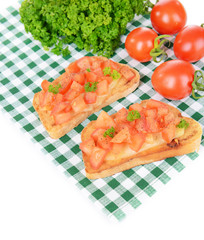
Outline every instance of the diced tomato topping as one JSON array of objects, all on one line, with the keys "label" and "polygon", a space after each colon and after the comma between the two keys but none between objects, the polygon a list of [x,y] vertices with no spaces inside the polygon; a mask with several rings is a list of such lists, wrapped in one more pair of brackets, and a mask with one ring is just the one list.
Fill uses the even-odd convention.
[{"label": "diced tomato topping", "polygon": [[129,145],[130,148],[136,152],[138,152],[141,148],[143,145],[145,141],[146,135],[142,133],[135,133],[135,134],[131,136],[131,143]]},{"label": "diced tomato topping", "polygon": [[103,149],[98,147],[94,147],[93,149],[92,147],[92,152],[90,158],[90,164],[92,168],[96,170],[96,169],[100,168],[100,167],[104,161],[105,157],[107,153],[107,151]]},{"label": "diced tomato topping", "polygon": [[147,132],[147,125],[145,117],[143,113],[139,114],[142,116],[140,118],[135,120],[135,129],[139,132]]},{"label": "diced tomato topping", "polygon": [[84,57],[80,58],[80,59],[76,61],[78,67],[82,70],[90,69],[91,66],[89,57]]},{"label": "diced tomato topping", "polygon": [[64,109],[65,111],[65,107],[66,108],[71,105],[70,104],[69,102],[60,102],[56,104],[55,105],[53,109],[52,108],[51,114],[53,115],[57,113],[62,112]]},{"label": "diced tomato topping", "polygon": [[71,115],[70,112],[66,112],[68,113],[59,113],[54,115],[55,124],[57,125],[62,124],[69,121],[71,119]]},{"label": "diced tomato topping", "polygon": [[167,115],[169,111],[168,107],[160,107],[156,110],[158,111],[157,115],[158,113],[158,118],[163,117]]},{"label": "diced tomato topping", "polygon": [[163,129],[162,134],[162,138],[168,143],[169,143],[173,140],[175,136],[176,126],[172,123],[170,123],[167,127]]},{"label": "diced tomato topping", "polygon": [[77,82],[82,85],[84,85],[85,81],[85,76],[83,72],[79,72],[81,73],[77,73],[73,75],[73,80]]},{"label": "diced tomato topping", "polygon": [[80,92],[73,89],[71,89],[64,95],[63,100],[68,101],[72,101],[73,100],[80,95]]},{"label": "diced tomato topping", "polygon": [[102,67],[101,66],[102,61],[98,60],[94,61],[93,61],[91,65],[91,70],[94,70]]},{"label": "diced tomato topping", "polygon": [[111,141],[113,143],[119,143],[126,142],[131,143],[131,136],[128,128],[127,127],[123,129],[115,135]]},{"label": "diced tomato topping", "polygon": [[44,107],[51,104],[53,102],[54,98],[54,94],[50,92],[47,91],[47,92],[42,91],[40,95],[40,100],[39,98],[40,102],[40,106],[43,107]]},{"label": "diced tomato topping", "polygon": [[65,70],[68,74],[73,73],[78,73],[80,71],[80,67],[77,65],[77,61],[74,62],[73,62],[66,68],[65,69]]},{"label": "diced tomato topping", "polygon": [[86,107],[87,106],[84,100],[84,97],[82,93],[81,95],[80,95],[71,102],[71,106],[74,111],[74,112],[78,113],[84,110]]},{"label": "diced tomato topping", "polygon": [[175,120],[175,116],[173,112],[169,112],[164,118],[165,127],[166,125],[167,127],[167,125]]},{"label": "diced tomato topping", "polygon": [[99,115],[97,121],[96,119],[96,123],[95,123],[97,128],[106,128],[104,129],[108,128],[115,127],[116,124],[115,123],[112,117],[108,115],[105,111],[101,111],[101,113]]},{"label": "diced tomato topping", "polygon": [[146,117],[155,118],[157,117],[157,110],[155,109],[146,109],[144,112],[144,113]]},{"label": "diced tomato topping", "polygon": [[108,81],[106,80],[104,80],[102,81],[97,84],[97,88],[96,91],[97,95],[103,95],[108,93]]},{"label": "diced tomato topping", "polygon": [[89,82],[96,82],[97,78],[97,75],[93,72],[87,72],[85,73],[86,77],[86,81]]},{"label": "diced tomato topping", "polygon": [[70,87],[70,89],[72,89],[81,93],[82,92],[84,91],[84,87],[82,85],[75,81],[73,81]]},{"label": "diced tomato topping", "polygon": [[109,59],[109,60],[103,62],[101,65],[102,70],[107,67],[111,67],[111,70],[113,70],[113,69],[117,71],[121,70],[120,69],[120,65],[117,63]]},{"label": "diced tomato topping", "polygon": [[45,80],[43,80],[41,84],[42,89],[46,92],[47,91],[48,91],[49,86],[51,83],[49,81]]},{"label": "diced tomato topping", "polygon": [[143,110],[142,106],[138,103],[136,103],[129,106],[129,111],[136,110],[139,112],[141,112]]},{"label": "diced tomato topping", "polygon": [[97,142],[97,146],[103,148],[101,149],[110,150],[112,148],[113,144],[111,141],[113,139],[109,136],[104,137],[103,134],[100,134],[98,137]]},{"label": "diced tomato topping", "polygon": [[148,132],[153,132],[151,133],[158,132],[160,131],[160,127],[158,121],[154,118],[150,117],[146,117],[146,121]]},{"label": "diced tomato topping", "polygon": [[103,76],[98,79],[99,82],[105,80],[108,82],[109,85],[113,80],[113,78],[109,76]]},{"label": "diced tomato topping", "polygon": [[84,96],[84,100],[86,104],[92,104],[96,102],[97,98],[97,93],[95,92],[85,92]]},{"label": "diced tomato topping", "polygon": [[83,152],[89,156],[90,156],[92,152],[94,147],[95,147],[95,143],[93,139],[91,138],[89,138],[89,139],[80,143],[79,147],[82,151]]},{"label": "diced tomato topping", "polygon": [[58,93],[59,94],[56,94],[53,96],[54,100],[53,104],[56,104],[62,102],[64,97],[62,94]]},{"label": "diced tomato topping", "polygon": [[146,107],[152,109],[150,108],[154,108],[167,107],[166,104],[163,103],[159,101],[153,99],[149,99],[146,104]]},{"label": "diced tomato topping", "polygon": [[134,72],[127,67],[128,66],[123,66],[120,70],[120,72],[124,77],[126,79],[129,81],[133,79],[135,76]]},{"label": "diced tomato topping", "polygon": [[101,68],[97,68],[92,71],[92,72],[96,74],[98,77],[103,77],[104,76],[103,72]]},{"label": "diced tomato topping", "polygon": [[[69,90],[72,83],[72,79],[66,75],[65,77],[64,75],[63,79],[62,77],[59,83],[61,84],[61,87],[59,89],[59,93],[64,94]],[[63,73],[66,74],[68,73]]]},{"label": "diced tomato topping", "polygon": [[127,121],[128,111],[127,109],[123,108],[119,110],[115,115],[115,119],[117,119],[117,121],[125,121],[126,122]]},{"label": "diced tomato topping", "polygon": [[92,134],[91,133],[91,137],[95,140],[93,141],[97,142],[99,136],[103,135],[106,130],[102,128],[96,128],[98,129],[94,130]]}]

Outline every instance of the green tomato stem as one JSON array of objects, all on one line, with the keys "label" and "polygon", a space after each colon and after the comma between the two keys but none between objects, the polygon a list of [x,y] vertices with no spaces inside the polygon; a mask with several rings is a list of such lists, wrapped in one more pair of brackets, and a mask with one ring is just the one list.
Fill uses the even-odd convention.
[{"label": "green tomato stem", "polygon": [[[167,39],[163,39],[160,43],[158,40],[162,38],[172,37],[170,36],[172,35],[161,35],[156,38],[155,37],[154,43],[154,47],[150,52],[150,56],[152,56],[154,62],[158,63],[162,61],[164,57],[168,57],[167,53],[162,49],[161,48],[164,44],[164,43],[168,41],[170,45],[170,41]],[[157,58],[159,57],[161,56],[161,57],[158,61]]]},{"label": "green tomato stem", "polygon": [[[204,75],[202,71],[201,70],[197,70],[196,72],[195,70],[194,77],[194,81],[192,83],[192,95],[194,99],[198,99],[204,97],[204,95],[202,96],[197,96],[196,93],[198,91],[204,91]],[[202,82],[199,82],[200,81]]]}]

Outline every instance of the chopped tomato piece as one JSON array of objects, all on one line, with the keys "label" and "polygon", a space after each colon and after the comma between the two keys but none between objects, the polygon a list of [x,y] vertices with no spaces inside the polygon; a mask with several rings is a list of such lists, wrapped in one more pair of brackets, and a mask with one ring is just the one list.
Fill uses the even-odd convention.
[{"label": "chopped tomato piece", "polygon": [[91,137],[95,140],[93,141],[97,142],[99,136],[103,135],[106,130],[102,128],[96,128],[98,129],[94,130],[92,134],[91,133]]},{"label": "chopped tomato piece", "polygon": [[166,116],[167,115],[169,111],[168,107],[160,107],[156,110],[158,110],[158,114],[157,112],[159,118],[162,117]]},{"label": "chopped tomato piece", "polygon": [[97,99],[97,96],[96,92],[85,92],[84,96],[84,100],[86,104],[91,104],[95,103]]},{"label": "chopped tomato piece", "polygon": [[96,82],[97,79],[97,75],[93,72],[87,72],[85,73],[87,82]]},{"label": "chopped tomato piece", "polygon": [[82,58],[76,61],[78,67],[82,70],[90,69],[91,64],[90,63],[89,57],[82,57]]},{"label": "chopped tomato piece", "polygon": [[50,92],[46,91],[48,92],[41,91],[43,92],[40,94],[40,106],[43,107],[44,107],[51,104],[53,102],[54,98],[54,94]]},{"label": "chopped tomato piece", "polygon": [[67,77],[67,73],[64,73],[64,77],[61,78],[59,82],[61,85],[61,87],[59,89],[59,93],[64,94],[69,90],[72,83],[72,79],[69,77]]},{"label": "chopped tomato piece", "polygon": [[104,80],[102,81],[97,84],[97,88],[96,91],[97,95],[103,95],[108,93],[108,81],[106,80]]},{"label": "chopped tomato piece", "polygon": [[136,103],[129,106],[129,111],[136,110],[139,112],[141,112],[143,110],[142,106],[138,103]]},{"label": "chopped tomato piece", "polygon": [[82,85],[84,85],[85,81],[85,78],[84,73],[80,72],[81,73],[77,73],[73,75],[73,80],[77,82]]},{"label": "chopped tomato piece", "polygon": [[139,114],[142,116],[140,118],[135,120],[135,129],[139,132],[147,132],[147,125],[146,120],[144,114]]},{"label": "chopped tomato piece", "polygon": [[89,156],[90,156],[92,152],[94,147],[95,147],[95,143],[93,139],[91,138],[87,140],[80,143],[79,147],[82,151],[83,152]]},{"label": "chopped tomato piece", "polygon": [[91,70],[94,70],[98,68],[101,68],[101,65],[102,61],[98,60],[94,61],[93,61],[91,65]]},{"label": "chopped tomato piece", "polygon": [[107,81],[109,85],[113,80],[113,78],[109,76],[103,76],[98,79],[99,82],[104,80],[108,80]]},{"label": "chopped tomato piece", "polygon": [[98,137],[97,142],[97,146],[103,148],[101,149],[110,150],[112,148],[113,144],[111,141],[113,139],[109,136],[104,137],[103,135],[104,133],[102,135],[102,131],[101,133]]},{"label": "chopped tomato piece", "polygon": [[174,121],[175,120],[175,116],[173,112],[169,112],[164,118],[164,122],[166,126],[170,123]]},{"label": "chopped tomato piece", "polygon": [[54,115],[55,124],[57,125],[62,124],[69,121],[71,119],[71,115],[70,112],[66,112],[68,113],[59,113]]},{"label": "chopped tomato piece", "polygon": [[123,108],[119,110],[115,115],[115,119],[117,119],[119,121],[127,121],[128,111],[127,109]]},{"label": "chopped tomato piece", "polygon": [[102,70],[107,67],[111,67],[111,70],[113,70],[113,69],[117,71],[121,70],[120,69],[120,65],[117,63],[109,59],[109,60],[103,62],[101,65]]},{"label": "chopped tomato piece", "polygon": [[175,136],[176,126],[172,123],[170,123],[167,127],[163,129],[162,134],[162,138],[168,143],[169,143],[173,140]]},{"label": "chopped tomato piece", "polygon": [[92,152],[90,158],[90,164],[92,168],[96,170],[96,169],[100,168],[100,167],[104,161],[105,157],[107,153],[107,151],[103,149],[98,147],[94,147],[93,149],[92,147]]},{"label": "chopped tomato piece", "polygon": [[49,81],[45,80],[43,80],[41,84],[42,89],[46,92],[47,91],[48,91],[49,86],[51,83]]},{"label": "chopped tomato piece", "polygon": [[95,73],[98,77],[103,77],[104,76],[103,72],[101,68],[97,68],[91,72]]},{"label": "chopped tomato piece", "polygon": [[63,100],[68,101],[72,101],[73,100],[80,95],[80,92],[73,89],[70,89],[64,96]]},{"label": "chopped tomato piece", "polygon": [[128,66],[123,66],[120,70],[120,72],[124,77],[126,79],[129,81],[133,79],[135,76],[134,72],[127,67]]},{"label": "chopped tomato piece", "polygon": [[152,99],[151,99],[147,101],[146,106],[148,108],[154,108],[167,107],[166,104],[163,103],[159,101]]},{"label": "chopped tomato piece", "polygon": [[55,94],[53,98],[54,98],[54,103],[52,104],[56,104],[59,103],[63,101],[63,97],[64,97],[62,94],[58,93],[59,94]]},{"label": "chopped tomato piece", "polygon": [[76,61],[74,62],[73,62],[66,68],[65,69],[65,70],[68,74],[73,73],[78,73],[80,71],[80,67],[78,66]]},{"label": "chopped tomato piece", "polygon": [[146,121],[148,132],[154,132],[152,133],[156,132],[159,132],[160,131],[160,127],[158,121],[155,119],[151,117],[146,117]]},{"label": "chopped tomato piece", "polygon": [[75,113],[76,112],[78,113],[84,110],[85,107],[86,109],[86,103],[85,103],[83,94],[80,95],[71,102],[71,106]]},{"label": "chopped tomato piece", "polygon": [[119,143],[126,142],[131,143],[131,136],[128,128],[127,127],[123,129],[114,136],[111,141],[113,143]]},{"label": "chopped tomato piece", "polygon": [[52,108],[51,114],[53,114],[53,115],[63,111],[64,109],[65,111],[65,107],[66,108],[71,105],[70,104],[69,102],[60,102],[56,104],[55,105],[53,109]]},{"label": "chopped tomato piece", "polygon": [[108,128],[115,127],[116,124],[115,123],[112,117],[108,115],[105,111],[101,111],[101,113],[99,115],[97,121],[96,119],[96,123],[95,123],[97,128],[106,128],[104,129]]},{"label": "chopped tomato piece", "polygon": [[155,118],[157,117],[157,110],[155,109],[146,109],[144,112],[144,113],[146,117]]},{"label": "chopped tomato piece", "polygon": [[146,135],[142,133],[135,133],[135,134],[131,136],[131,143],[129,145],[130,148],[136,152],[138,152],[141,148],[143,145],[145,141]]},{"label": "chopped tomato piece", "polygon": [[81,93],[82,92],[84,91],[84,87],[82,85],[75,81],[73,81],[70,87],[70,89],[72,89]]}]

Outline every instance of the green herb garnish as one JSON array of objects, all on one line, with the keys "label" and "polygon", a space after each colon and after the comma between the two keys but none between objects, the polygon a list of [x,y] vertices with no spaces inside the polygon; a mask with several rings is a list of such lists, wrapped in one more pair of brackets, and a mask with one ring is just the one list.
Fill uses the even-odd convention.
[{"label": "green herb garnish", "polygon": [[105,67],[103,70],[104,75],[106,76],[107,75],[111,75],[111,67]]},{"label": "green herb garnish", "polygon": [[112,139],[114,136],[115,131],[114,127],[112,127],[110,128],[105,131],[103,136],[106,137],[106,136],[110,136]]},{"label": "green herb garnish", "polygon": [[61,84],[60,83],[54,86],[52,85],[49,85],[48,90],[48,92],[53,92],[51,93],[55,94],[59,93],[59,88],[61,88]]},{"label": "green herb garnish", "polygon": [[86,69],[87,70],[87,72],[91,72],[90,68]]},{"label": "green herb garnish", "polygon": [[179,123],[176,127],[180,128],[184,128],[184,129],[188,128],[189,124],[188,121],[187,123],[185,119],[181,119]]},{"label": "green herb garnish", "polygon": [[84,87],[85,88],[85,92],[95,92],[96,91],[98,82],[87,82]]},{"label": "green herb garnish", "polygon": [[141,117],[140,113],[136,110],[133,110],[128,112],[127,120],[130,121],[130,122],[140,118]]},{"label": "green herb garnish", "polygon": [[116,80],[120,78],[121,76],[119,72],[115,70],[114,69],[111,75],[111,77],[114,79],[112,80]]}]

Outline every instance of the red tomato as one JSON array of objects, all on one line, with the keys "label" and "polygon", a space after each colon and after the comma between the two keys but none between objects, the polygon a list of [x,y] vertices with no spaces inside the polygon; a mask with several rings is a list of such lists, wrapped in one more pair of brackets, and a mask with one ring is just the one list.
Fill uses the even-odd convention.
[{"label": "red tomato", "polygon": [[84,73],[80,73],[82,72],[78,73],[73,76],[73,80],[77,82],[82,85],[84,85],[85,82],[85,78]]},{"label": "red tomato", "polygon": [[91,104],[95,103],[97,99],[97,96],[96,92],[85,92],[84,96],[84,100],[86,104]]},{"label": "red tomato", "polygon": [[131,143],[131,137],[128,127],[126,127],[123,129],[115,135],[111,141],[113,143],[119,143],[126,142]]},{"label": "red tomato", "polygon": [[93,72],[86,72],[86,80],[89,82],[95,82],[97,79],[97,75]]},{"label": "red tomato", "polygon": [[174,47],[174,52],[176,57],[183,60],[191,62],[195,62],[199,60],[203,57],[204,57],[204,28],[202,27],[197,26],[193,25],[195,26],[187,26],[182,29],[178,34],[175,39],[173,49]]},{"label": "red tomato", "polygon": [[53,115],[63,111],[63,110],[69,106],[70,106],[70,103],[68,102],[60,102],[58,103],[54,106],[54,107],[51,112],[52,115],[53,113]]},{"label": "red tomato", "polygon": [[88,57],[83,57],[79,59],[76,61],[77,66],[82,70],[90,69],[91,64],[90,61],[91,59]]},{"label": "red tomato", "polygon": [[91,155],[92,151],[95,146],[95,143],[93,139],[91,138],[87,140],[80,143],[79,147],[82,151],[83,152],[89,156]]},{"label": "red tomato", "polygon": [[80,95],[80,92],[73,89],[70,89],[64,96],[63,100],[67,101],[71,101]]},{"label": "red tomato", "polygon": [[134,72],[127,67],[128,66],[124,66],[120,69],[120,73],[129,81],[132,80],[135,76]]},{"label": "red tomato", "polygon": [[99,136],[103,135],[106,130],[102,128],[96,128],[98,129],[94,130],[92,134],[91,133],[91,137],[95,140],[93,141],[97,142]]},{"label": "red tomato", "polygon": [[130,105],[129,110],[129,111],[136,110],[140,112],[141,112],[143,108],[142,107],[139,103],[137,103]]},{"label": "red tomato", "polygon": [[188,62],[181,60],[171,60],[161,64],[159,67],[157,67],[153,74],[151,79],[154,89],[164,97],[171,100],[177,100],[182,99],[190,95],[190,94],[192,90],[192,83],[194,79],[194,74],[195,70],[193,66]]},{"label": "red tomato", "polygon": [[155,30],[161,34],[173,34],[177,33],[185,26],[187,19],[186,11],[185,10],[182,4],[177,0],[161,0],[157,3],[156,3],[152,10],[150,15],[152,24]]},{"label": "red tomato", "polygon": [[[125,43],[125,47],[129,55],[133,58],[141,62],[146,62],[151,60],[150,52],[154,47],[154,41],[156,37],[158,37],[157,33],[153,30],[149,28],[145,27],[139,27],[141,28],[137,28],[130,32],[127,37]],[[120,71],[122,74],[122,75],[124,74]]]},{"label": "red tomato", "polygon": [[112,141],[111,143],[112,138],[109,136],[104,137],[103,135],[104,133],[100,135],[99,134],[97,142],[97,146],[102,148],[103,149],[107,150],[111,150],[113,145]]},{"label": "red tomato", "polygon": [[49,86],[51,83],[49,81],[45,80],[43,80],[41,84],[41,86],[44,91],[48,91]]},{"label": "red tomato", "polygon": [[70,87],[70,89],[72,89],[81,93],[82,92],[84,91],[84,87],[82,85],[75,81],[73,81]]},{"label": "red tomato", "polygon": [[97,169],[101,166],[104,161],[105,157],[107,153],[107,151],[103,149],[98,147],[94,147],[93,149],[92,147],[92,152],[90,158],[90,164],[92,168],[96,170]]},{"label": "red tomato", "polygon": [[79,66],[77,65],[77,61],[74,62],[73,62],[66,68],[65,69],[65,70],[68,74],[73,73],[78,73],[80,70]]},{"label": "red tomato", "polygon": [[103,95],[108,93],[108,81],[107,80],[103,80],[97,84],[97,88],[96,91],[97,95]]},{"label": "red tomato", "polygon": [[163,128],[162,134],[162,138],[168,143],[170,143],[173,139],[175,136],[176,126],[173,124],[169,124],[164,130]]},{"label": "red tomato", "polygon": [[123,108],[119,110],[115,115],[115,119],[117,119],[119,121],[127,121],[128,111],[127,109]]}]

